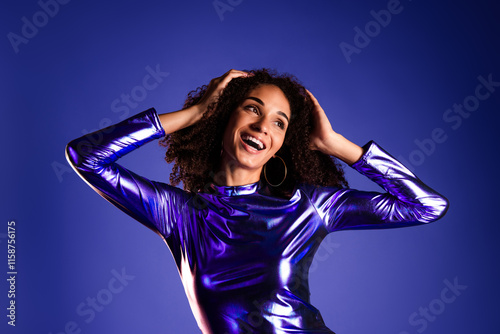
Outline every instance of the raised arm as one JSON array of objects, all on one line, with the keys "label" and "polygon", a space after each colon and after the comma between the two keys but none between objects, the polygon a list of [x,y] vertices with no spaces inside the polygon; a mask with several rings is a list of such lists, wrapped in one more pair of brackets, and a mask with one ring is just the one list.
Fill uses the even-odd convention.
[{"label": "raised arm", "polygon": [[196,105],[174,112],[158,115],[154,109],[150,109],[123,121],[117,124],[71,141],[66,148],[66,157],[72,167],[96,192],[126,213],[164,237],[168,236],[174,223],[178,220],[182,206],[190,195],[179,189],[162,183],[151,181],[132,172],[116,163],[119,158],[150,141],[163,137],[167,133],[172,133],[196,123],[203,115],[210,104],[216,102],[219,95],[222,91],[233,78],[249,75],[242,71],[231,70],[221,76],[212,80],[202,98]]},{"label": "raised arm", "polygon": [[132,172],[116,163],[119,158],[150,141],[165,136],[164,132],[154,109],[150,109],[117,124],[71,141],[66,148],[66,156],[68,161],[73,168],[96,192],[126,213],[161,235],[165,237],[170,234],[171,228],[177,217],[184,198],[186,194],[181,190],[162,183],[151,181]]},{"label": "raised arm", "polygon": [[426,185],[402,164],[372,141],[362,148],[333,131],[330,123],[325,113],[313,95],[308,92],[315,105],[315,128],[311,138],[311,148],[336,157],[340,159],[381,186],[387,193],[366,192],[349,189],[332,189],[314,190],[311,194],[311,199],[326,222],[330,231],[351,228],[375,228],[398,227],[432,222],[442,217],[445,213],[449,205],[447,199]]}]

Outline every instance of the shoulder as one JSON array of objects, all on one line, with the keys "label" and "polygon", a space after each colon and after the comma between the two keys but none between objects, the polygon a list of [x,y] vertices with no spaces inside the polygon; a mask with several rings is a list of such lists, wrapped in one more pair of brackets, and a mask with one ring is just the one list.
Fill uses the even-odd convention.
[{"label": "shoulder", "polygon": [[191,192],[182,189],[163,182],[155,181],[151,181],[154,189],[160,194],[165,198],[165,200],[175,205],[182,205],[184,204],[193,198],[195,194]]},{"label": "shoulder", "polygon": [[337,195],[349,190],[348,188],[344,188],[339,186],[323,186],[315,185],[304,183],[299,183],[296,187],[295,194],[299,193],[308,198],[309,202],[310,200],[314,206],[319,206],[323,202],[328,199],[336,196]]},{"label": "shoulder", "polygon": [[306,183],[298,183],[295,192],[297,192],[298,191],[308,195],[311,195],[321,193],[332,193],[345,189],[347,189],[339,186],[326,186],[314,185]]}]

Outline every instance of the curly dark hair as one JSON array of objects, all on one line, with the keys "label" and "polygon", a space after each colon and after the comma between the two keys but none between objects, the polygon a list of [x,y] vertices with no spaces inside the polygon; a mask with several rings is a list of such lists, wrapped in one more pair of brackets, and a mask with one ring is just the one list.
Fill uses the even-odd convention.
[{"label": "curly dark hair", "polygon": [[[182,181],[185,190],[193,192],[208,192],[213,181],[217,183],[217,172],[220,159],[223,134],[231,114],[247,96],[248,92],[260,85],[268,84],[277,86],[281,89],[288,100],[291,110],[291,117],[282,147],[276,154],[285,160],[288,171],[285,182],[277,188],[268,187],[274,195],[286,195],[291,193],[297,182],[301,182],[319,186],[329,186],[348,187],[342,167],[335,158],[315,150],[309,149],[309,140],[313,125],[312,116],[313,104],[305,89],[299,82],[295,76],[288,74],[277,74],[276,70],[264,69],[246,71],[253,74],[247,77],[240,77],[232,79],[220,95],[217,101],[209,105],[201,120],[191,126],[168,135],[160,141],[161,145],[167,147],[165,160],[169,163],[174,162],[170,178],[171,185],[177,185]],[[206,91],[208,85],[204,85],[189,93],[183,107],[187,108],[198,103]],[[283,176],[282,165],[280,171],[268,162],[266,167],[268,180],[280,180]],[[264,175],[261,175],[261,181],[266,183]],[[275,177],[275,172],[282,175]]]}]

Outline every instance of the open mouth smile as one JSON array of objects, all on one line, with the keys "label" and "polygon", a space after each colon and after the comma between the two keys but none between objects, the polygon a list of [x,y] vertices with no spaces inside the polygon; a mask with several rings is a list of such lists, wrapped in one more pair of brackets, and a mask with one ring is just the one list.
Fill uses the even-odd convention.
[{"label": "open mouth smile", "polygon": [[263,142],[256,138],[250,135],[246,134],[242,134],[241,138],[244,143],[254,149],[258,151],[264,150],[266,147]]}]

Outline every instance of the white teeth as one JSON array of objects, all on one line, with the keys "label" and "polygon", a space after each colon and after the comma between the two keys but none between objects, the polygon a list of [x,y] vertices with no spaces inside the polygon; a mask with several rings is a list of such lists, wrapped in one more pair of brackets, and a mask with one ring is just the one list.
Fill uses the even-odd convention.
[{"label": "white teeth", "polygon": [[255,138],[249,135],[244,135],[243,134],[242,139],[247,140],[249,140],[257,144],[259,148],[259,150],[262,150],[264,148],[264,144],[262,142]]}]

